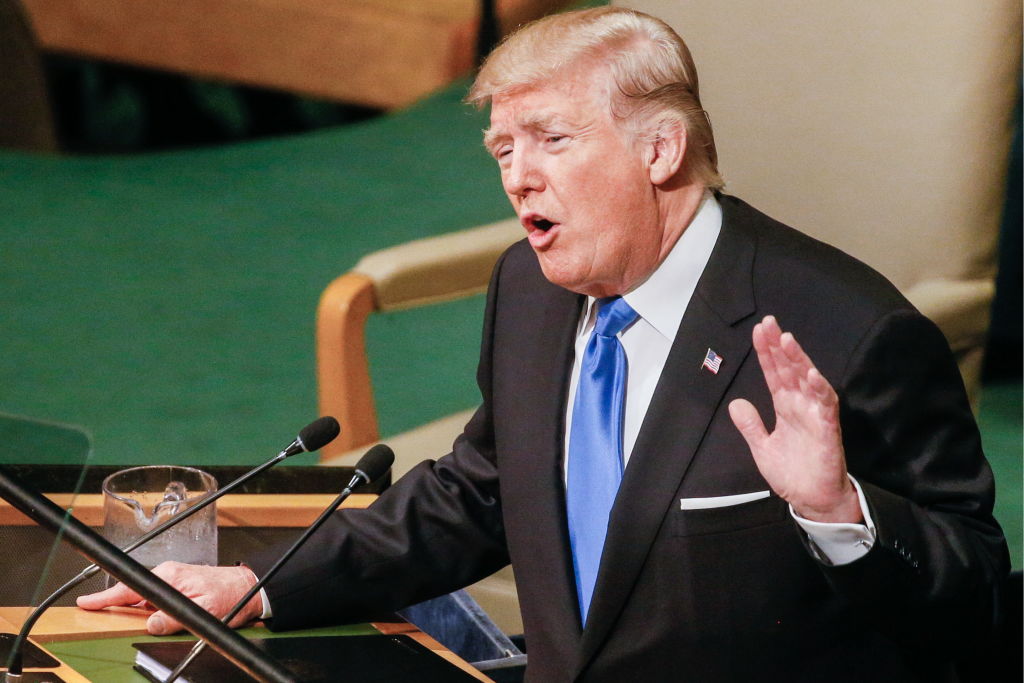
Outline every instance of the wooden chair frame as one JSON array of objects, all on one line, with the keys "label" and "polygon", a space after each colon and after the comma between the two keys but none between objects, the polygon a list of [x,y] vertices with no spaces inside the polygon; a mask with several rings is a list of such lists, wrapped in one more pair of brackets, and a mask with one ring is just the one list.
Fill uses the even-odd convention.
[{"label": "wooden chair frame", "polygon": [[316,330],[318,398],[320,414],[335,416],[343,426],[340,436],[322,451],[321,461],[373,443],[380,437],[366,349],[365,329],[368,316],[375,311],[398,310],[458,299],[485,291],[495,262],[506,247],[523,234],[516,218],[485,226],[416,241],[373,253],[363,258],[352,270],[333,281],[325,290],[318,305]]}]

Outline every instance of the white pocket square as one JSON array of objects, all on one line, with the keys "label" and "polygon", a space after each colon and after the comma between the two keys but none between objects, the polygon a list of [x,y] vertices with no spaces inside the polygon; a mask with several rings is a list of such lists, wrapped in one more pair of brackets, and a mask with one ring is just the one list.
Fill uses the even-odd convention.
[{"label": "white pocket square", "polygon": [[692,498],[684,498],[680,499],[680,510],[698,510],[733,506],[758,500],[769,497],[771,491],[766,490],[755,492],[724,496]]}]

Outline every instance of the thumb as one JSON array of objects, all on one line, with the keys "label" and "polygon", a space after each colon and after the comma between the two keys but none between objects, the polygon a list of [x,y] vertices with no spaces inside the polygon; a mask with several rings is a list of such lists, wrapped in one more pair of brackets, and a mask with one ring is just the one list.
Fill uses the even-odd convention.
[{"label": "thumb", "polygon": [[752,453],[758,452],[762,443],[768,436],[765,426],[756,408],[747,399],[734,399],[728,406],[730,416],[735,426],[743,437]]},{"label": "thumb", "polygon": [[88,610],[99,610],[109,606],[134,605],[143,600],[142,596],[122,583],[118,582],[110,588],[96,593],[79,596],[76,601],[78,607]]},{"label": "thumb", "polygon": [[148,633],[157,636],[174,634],[185,629],[179,622],[162,611],[157,611],[147,619],[146,626]]},{"label": "thumb", "polygon": [[[163,611],[157,611],[147,619],[147,631],[152,635],[168,635],[184,631],[185,627],[178,621]],[[220,619],[224,616],[215,609],[216,605],[210,596],[201,595],[191,599],[194,602],[216,618]]]}]

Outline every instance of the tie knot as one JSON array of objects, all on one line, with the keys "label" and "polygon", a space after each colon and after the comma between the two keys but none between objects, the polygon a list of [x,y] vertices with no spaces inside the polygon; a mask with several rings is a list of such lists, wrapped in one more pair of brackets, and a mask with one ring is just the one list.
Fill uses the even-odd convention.
[{"label": "tie knot", "polygon": [[639,316],[620,295],[599,300],[599,306],[595,328],[595,333],[607,337],[613,337],[633,323]]}]

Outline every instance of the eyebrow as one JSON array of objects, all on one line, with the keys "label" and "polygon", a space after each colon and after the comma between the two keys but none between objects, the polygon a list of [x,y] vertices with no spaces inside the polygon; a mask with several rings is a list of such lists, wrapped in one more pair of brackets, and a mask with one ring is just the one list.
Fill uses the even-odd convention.
[{"label": "eyebrow", "polygon": [[504,130],[496,130],[492,128],[489,128],[483,131],[483,143],[486,149],[492,153],[493,153],[501,141],[510,137]]},{"label": "eyebrow", "polygon": [[[516,125],[533,131],[546,130],[557,125],[572,125],[567,120],[556,114],[549,112],[532,112],[526,114],[521,120],[517,120]],[[491,152],[502,142],[511,137],[508,132],[500,128],[489,128],[483,131],[483,144]]]}]

